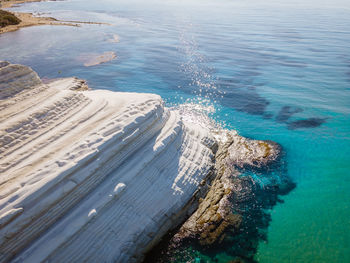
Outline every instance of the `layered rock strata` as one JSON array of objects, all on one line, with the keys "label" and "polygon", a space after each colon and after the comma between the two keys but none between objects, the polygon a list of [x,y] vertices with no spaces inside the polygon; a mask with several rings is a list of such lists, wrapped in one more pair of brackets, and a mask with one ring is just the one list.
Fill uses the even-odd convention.
[{"label": "layered rock strata", "polygon": [[215,142],[208,130],[182,119],[177,111],[166,108],[159,96],[151,94],[121,93],[98,90],[87,90],[84,82],[74,78],[56,80],[44,85],[37,74],[27,67],[0,61],[0,262],[78,262],[136,262],[172,227],[178,224],[196,208],[196,200],[207,188],[206,179],[212,176]]}]

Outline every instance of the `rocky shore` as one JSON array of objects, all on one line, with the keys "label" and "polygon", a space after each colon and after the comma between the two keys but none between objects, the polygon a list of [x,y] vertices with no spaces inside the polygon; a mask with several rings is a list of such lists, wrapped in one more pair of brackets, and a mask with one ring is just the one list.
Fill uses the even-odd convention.
[{"label": "rocky shore", "polygon": [[[220,134],[220,138],[224,138],[224,140],[219,139],[218,146],[218,150],[215,156],[215,177],[206,196],[199,200],[199,207],[187,221],[182,226],[173,239],[174,244],[179,243],[188,238],[198,238],[200,245],[211,245],[216,242],[220,242],[224,237],[224,231],[229,227],[239,229],[242,219],[242,215],[238,213],[234,213],[232,204],[238,201],[242,195],[250,194],[244,186],[244,179],[240,177],[241,173],[236,169],[246,166],[256,167],[260,168],[269,164],[277,159],[280,152],[280,148],[276,143],[264,141],[250,140],[240,136],[235,132],[225,130],[224,134]],[[231,199],[237,199],[233,203]]]},{"label": "rocky shore", "polygon": [[205,124],[201,125],[184,118],[179,110],[165,107],[160,97],[153,94],[121,93],[98,90],[89,90],[85,82],[76,78],[60,79],[44,84],[33,70],[25,66],[0,61],[0,262],[40,262],[44,261],[57,262],[79,261],[96,262],[137,262],[160,241],[165,234],[187,220],[174,237],[175,243],[190,237],[199,237],[201,245],[210,245],[221,240],[226,227],[239,227],[243,216],[233,212],[231,198],[239,199],[250,194],[244,188],[244,179],[240,178],[238,168],[247,166],[264,167],[279,157],[279,146],[272,142],[249,140],[232,131],[214,131]]},{"label": "rocky shore", "polygon": [[[253,257],[260,240],[265,240],[264,231],[269,221],[269,216],[264,211],[274,206],[279,200],[279,196],[287,193],[295,187],[285,171],[285,167],[282,158],[283,152],[280,145],[271,141],[254,140],[245,138],[239,135],[235,131],[221,130],[212,133],[216,139],[217,147],[215,151],[215,157],[212,181],[207,181],[207,192],[198,201],[198,207],[191,216],[176,229],[168,233],[162,242],[146,255],[145,263],[151,262],[156,263],[171,262],[179,260],[185,262],[196,262],[200,258],[195,258],[191,248],[201,252],[209,257],[224,248],[228,248],[233,257],[237,258],[231,262],[254,262]],[[253,178],[249,172],[256,174],[261,178]]]}]

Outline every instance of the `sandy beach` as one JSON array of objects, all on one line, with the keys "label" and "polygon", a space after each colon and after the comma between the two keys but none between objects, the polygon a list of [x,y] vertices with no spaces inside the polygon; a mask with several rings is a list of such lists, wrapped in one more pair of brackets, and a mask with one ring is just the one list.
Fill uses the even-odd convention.
[{"label": "sandy beach", "polygon": [[[15,31],[21,28],[32,26],[45,25],[51,25],[70,26],[74,26],[78,27],[82,24],[99,24],[99,25],[103,24],[108,25],[105,23],[95,22],[73,21],[66,21],[58,20],[54,18],[50,17],[40,17],[36,16],[31,13],[14,12],[12,13],[22,21],[16,25],[10,25],[0,28],[0,34],[4,33],[9,32]],[[8,1],[0,1],[1,8],[10,8],[16,5],[25,3],[34,2],[40,2],[43,0],[10,0]]]},{"label": "sandy beach", "polygon": [[75,26],[79,26],[79,24],[77,23],[73,23],[61,21],[55,19],[50,17],[37,17],[35,16],[31,13],[20,13],[16,12],[14,13],[21,21],[19,24],[15,25],[11,25],[1,28],[0,29],[0,34],[3,33],[15,31],[21,28],[25,27],[41,25],[56,25]]},{"label": "sandy beach", "polygon": [[1,6],[1,8],[10,8],[14,6],[15,5],[31,2],[40,2],[44,0],[2,0],[1,2],[0,0]]}]

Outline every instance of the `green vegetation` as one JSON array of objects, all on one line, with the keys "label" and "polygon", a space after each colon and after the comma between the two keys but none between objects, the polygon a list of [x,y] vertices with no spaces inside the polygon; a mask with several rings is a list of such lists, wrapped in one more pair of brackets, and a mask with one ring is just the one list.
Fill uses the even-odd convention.
[{"label": "green vegetation", "polygon": [[4,27],[10,25],[15,25],[20,23],[21,21],[20,19],[16,17],[13,13],[7,12],[9,11],[0,10],[0,27]]}]

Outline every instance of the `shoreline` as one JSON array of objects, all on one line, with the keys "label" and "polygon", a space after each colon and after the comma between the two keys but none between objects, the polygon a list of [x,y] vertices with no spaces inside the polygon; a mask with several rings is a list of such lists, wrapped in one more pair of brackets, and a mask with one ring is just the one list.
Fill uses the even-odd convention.
[{"label": "shoreline", "polygon": [[0,34],[10,32],[16,31],[22,28],[33,26],[46,25],[55,25],[74,26],[78,27],[81,26],[77,23],[74,23],[57,20],[51,17],[39,17],[35,16],[31,13],[29,13],[11,12],[22,21],[19,24],[15,25],[9,25],[2,28],[0,28]]},{"label": "shoreline", "polygon": [[[10,25],[0,28],[0,34],[15,31],[26,27],[43,25],[72,26],[78,27],[82,24],[111,25],[107,23],[96,22],[74,21],[69,21],[59,20],[52,17],[44,17],[36,16],[32,13],[18,12],[13,12],[9,11],[22,21],[18,24],[14,25]],[[9,1],[0,1],[1,6],[0,7],[2,9],[6,9],[14,7],[16,5],[33,2],[41,2],[46,0],[11,0]],[[5,10],[8,11],[10,10]]]},{"label": "shoreline", "polygon": [[7,1],[0,1],[1,6],[0,7],[3,8],[10,8],[14,6],[15,5],[19,5],[24,3],[37,2],[41,2],[46,0],[9,0]]},{"label": "shoreline", "polygon": [[[56,262],[87,261],[141,262],[146,254],[158,245],[164,236],[176,227],[181,226],[180,232],[174,236],[175,246],[189,237],[200,238],[200,245],[207,246],[223,241],[227,228],[239,229],[245,215],[231,211],[230,198],[238,196],[237,203],[247,204],[246,196],[254,197],[253,190],[242,194],[240,189],[253,186],[246,180],[240,178],[236,168],[245,166],[261,168],[278,159],[279,151],[277,144],[266,141],[251,140],[240,136],[234,131],[212,130],[210,123],[202,123],[182,118],[181,110],[166,107],[158,94],[115,92],[88,88],[85,81],[74,78],[58,79],[44,84],[35,71],[26,66],[0,61],[0,85],[0,94],[2,114],[0,118],[1,145],[0,150],[0,173],[10,175],[1,177],[0,198],[0,246],[4,253],[0,257],[0,261]],[[89,254],[84,250],[89,247]]]},{"label": "shoreline", "polygon": [[0,256],[0,262],[15,261],[41,262],[47,260],[55,262],[86,261],[141,262],[145,252],[150,250],[175,225],[179,224],[190,215],[197,206],[199,189],[206,189],[207,177],[212,174],[215,140],[208,130],[196,124],[182,120],[179,111],[166,107],[160,96],[155,94],[118,92],[94,89],[87,89],[85,82],[74,78],[59,79],[45,84],[31,68],[0,60],[0,84],[4,83],[0,93],[2,114],[0,118],[1,143],[0,152],[0,170],[1,176],[0,199],[0,246],[3,252]]}]

